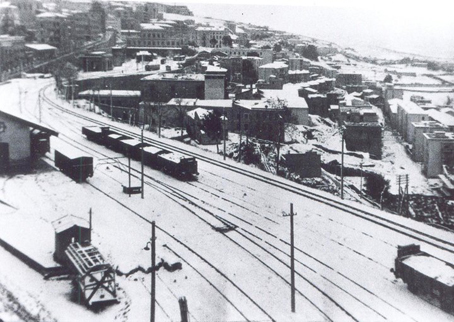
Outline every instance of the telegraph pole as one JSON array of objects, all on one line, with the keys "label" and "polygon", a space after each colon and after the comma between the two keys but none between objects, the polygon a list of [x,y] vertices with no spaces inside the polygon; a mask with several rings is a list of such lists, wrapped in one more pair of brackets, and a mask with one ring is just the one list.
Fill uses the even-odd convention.
[{"label": "telegraph pole", "polygon": [[39,122],[41,123],[42,110],[40,109],[42,108],[41,103],[41,94],[39,91],[38,95],[39,93],[38,100],[39,116]]},{"label": "telegraph pole", "polygon": [[225,162],[226,158],[226,142],[225,129],[226,131],[225,126],[225,120],[226,122],[225,115],[225,109],[223,106],[223,136],[224,140],[223,145],[223,159]]},{"label": "telegraph pole", "polygon": [[114,119],[113,112],[112,97],[112,85],[111,83],[109,84],[110,90],[110,104],[111,118],[112,122]]},{"label": "telegraph pole", "polygon": [[294,314],[295,312],[295,277],[294,256],[294,218],[297,214],[293,212],[293,203],[291,203],[290,206],[290,214],[283,213],[284,217],[290,216],[290,228],[291,248],[291,280],[291,309]]},{"label": "telegraph pole", "polygon": [[343,174],[344,166],[344,133],[345,129],[342,125],[341,130],[342,139],[341,141],[342,145],[341,152],[341,199],[344,199],[344,178]]},{"label": "telegraph pole", "polygon": [[143,128],[144,126],[142,124],[141,135],[141,198],[144,199],[144,163],[143,138]]},{"label": "telegraph pole", "polygon": [[155,280],[156,276],[155,263],[155,221],[152,221],[152,240],[151,247],[152,245],[151,254],[151,261],[152,265],[151,270],[152,268],[151,285],[151,306],[150,315],[151,313],[150,320],[151,322],[155,322]]}]

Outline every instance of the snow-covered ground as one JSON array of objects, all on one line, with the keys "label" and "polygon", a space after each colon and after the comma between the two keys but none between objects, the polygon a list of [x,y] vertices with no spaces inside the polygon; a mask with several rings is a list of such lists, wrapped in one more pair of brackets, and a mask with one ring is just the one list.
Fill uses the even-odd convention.
[{"label": "snow-covered ground", "polygon": [[[199,161],[199,179],[193,182],[183,182],[146,167],[145,197],[123,195],[121,187],[128,182],[125,168],[126,160],[120,155],[87,140],[80,134],[80,127],[90,123],[62,113],[43,102],[42,122],[58,131],[60,143],[70,144],[94,156],[96,174],[84,184],[77,184],[52,167],[52,155],[34,173],[0,178],[0,200],[12,206],[0,208],[0,238],[8,239],[19,249],[45,261],[52,256],[53,235],[50,222],[68,213],[87,219],[89,208],[93,211],[93,243],[110,262],[124,272],[139,266],[150,267],[150,253],[142,249],[150,238],[150,220],[157,222],[157,262],[163,259],[169,263],[182,262],[182,269],[172,273],[160,269],[157,274],[157,321],[179,321],[178,297],[187,297],[191,321],[453,321],[451,316],[409,292],[404,284],[390,273],[398,245],[416,242],[422,244],[423,249],[453,263],[454,255],[345,212],[254,179]],[[39,321],[146,321],[149,317],[150,276],[138,273],[128,277],[117,276],[120,303],[98,312],[91,311],[71,300],[71,283],[66,280],[46,280],[0,248],[0,271],[0,291],[2,284]],[[12,110],[19,111],[17,95],[19,82],[22,87],[22,113],[31,118],[37,118],[37,92],[48,80],[18,80],[0,87],[0,95]],[[296,281],[296,313],[290,313],[289,220],[281,214],[288,211],[291,202],[295,208]],[[377,215],[449,240],[454,239],[452,234],[403,218],[376,211]],[[172,143],[223,160],[221,156],[176,142]],[[225,227],[226,223],[236,225],[236,229],[227,233],[221,233],[212,228]],[[14,318],[14,311],[4,305],[0,318]],[[70,104],[59,100],[51,88],[45,93],[58,103],[70,108]],[[107,118],[78,109],[82,113],[110,122]],[[133,168],[138,169],[139,163],[132,161]],[[146,136],[156,138],[155,134],[146,132]],[[117,168],[118,162],[123,163],[122,170]],[[115,126],[128,127],[114,122]],[[226,164],[236,164],[229,159]]]}]

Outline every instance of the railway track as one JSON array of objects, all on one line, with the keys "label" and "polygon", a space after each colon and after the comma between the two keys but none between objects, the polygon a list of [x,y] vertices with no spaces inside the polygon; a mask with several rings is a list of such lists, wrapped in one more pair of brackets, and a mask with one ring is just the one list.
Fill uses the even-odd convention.
[{"label": "railway track", "polygon": [[[206,157],[205,155],[166,143],[156,139],[148,138],[143,137],[145,142],[157,147],[182,153],[186,155],[193,156],[200,160],[222,168],[254,179],[274,186],[329,206],[333,208],[358,217],[425,243],[454,254],[454,242],[449,241],[413,228],[404,225],[378,215],[374,210],[366,210],[353,204],[338,200],[332,200],[338,198],[326,195],[316,190],[303,187],[298,187],[294,184],[290,182],[280,178],[258,173],[248,169]],[[53,85],[48,85],[42,89],[41,96],[45,102],[54,108],[100,126],[108,126],[113,130],[137,139],[141,137],[139,134],[114,125],[109,122],[105,122],[83,115],[72,110],[67,109],[55,103],[45,95],[45,90]]]},{"label": "railway track", "polygon": [[[346,296],[351,298],[361,304],[380,318],[385,320],[384,316],[359,298],[334,282],[328,277],[321,274],[317,273],[317,269],[304,264],[308,259],[297,259],[297,263],[317,276],[315,277],[307,277],[307,272],[303,273],[297,270],[297,276],[301,279],[303,284],[307,284],[314,288],[346,314],[350,318],[354,321],[360,321],[360,318],[355,318],[355,312],[350,312],[323,290],[323,287],[317,286],[321,279],[321,283],[328,283],[332,287],[336,288]],[[274,244],[267,242],[261,245],[255,240],[262,240],[255,233],[241,227],[241,232],[236,232],[244,239],[240,241],[225,235],[228,239],[260,262],[280,278],[284,283],[289,284],[287,280],[266,262],[262,260],[244,245],[244,240],[259,247],[266,253],[267,257],[272,258],[282,265],[288,267],[288,254],[281,248],[288,245],[285,241],[281,240],[280,248]],[[220,218],[205,207],[207,205],[200,205],[201,200],[196,197],[189,194],[181,189],[176,188],[162,182],[158,182],[160,186],[148,181],[146,184],[154,189],[159,190],[168,197],[177,202],[213,228],[213,225],[201,217],[197,212],[202,211],[223,223],[227,223],[230,225],[236,225],[224,218]],[[371,294],[384,304],[395,310],[399,310],[387,301],[377,296],[360,285],[356,285],[356,287],[362,288],[364,292]],[[305,296],[301,290],[297,287],[297,293],[318,309],[321,314],[325,314],[321,306]],[[278,258],[274,253],[264,248],[268,246],[284,255],[284,259]],[[90,149],[89,153],[99,153],[103,157],[107,156],[82,144],[83,149]],[[181,201],[188,203],[197,209],[196,211],[187,208]],[[305,257],[309,255],[300,249],[297,249],[301,256]],[[261,229],[262,232],[266,233],[275,238],[277,243],[277,237]],[[134,169],[132,170],[138,175],[133,175],[138,178],[139,170]],[[355,282],[345,276],[342,277],[353,283]],[[147,180],[157,180],[147,175]],[[181,255],[175,254],[179,257],[186,261]],[[326,319],[332,320],[327,314]],[[68,144],[73,144],[65,138]],[[246,222],[247,226],[253,224]],[[76,135],[80,133],[73,131]],[[255,228],[260,229],[260,227],[254,226]],[[101,188],[95,187],[99,191]],[[215,205],[209,205],[208,206],[215,207]],[[80,149],[80,143],[77,147]],[[176,198],[182,201],[175,200]]]},{"label": "railway track", "polygon": [[[359,209],[353,207],[352,211],[345,210],[352,206],[338,201],[336,208],[365,219],[376,223],[387,228],[418,240],[423,241],[441,249],[452,252],[453,243],[449,242],[414,229],[409,229],[404,226],[382,218],[372,213]],[[237,167],[232,168],[230,164],[227,165],[222,162],[210,159],[202,155],[179,148],[175,148],[159,141],[147,138],[145,141],[155,146],[179,152],[197,157],[200,160],[226,168],[233,171],[259,180],[298,194],[304,196],[310,192],[294,187],[283,186],[281,181]],[[285,283],[289,284],[273,267],[263,261],[255,254],[251,252],[248,246],[244,246],[244,239],[258,247],[269,256],[274,258],[281,265],[289,266],[280,258],[260,244],[257,240],[262,240],[262,243],[273,249],[286,259],[290,256],[283,250],[279,246],[257,237],[255,233],[241,227],[241,232],[236,231],[243,239],[239,242],[226,235],[226,237],[249,253],[281,278]],[[387,319],[380,312],[376,311],[361,299],[345,290],[329,278],[317,272],[317,268],[310,267],[304,263],[308,260],[300,256],[312,257],[301,249],[296,248],[300,258],[296,259],[297,263],[302,267],[317,274],[328,283],[337,288],[346,295],[354,299],[366,307],[375,312],[380,319]],[[231,221],[225,218],[221,218],[205,208],[196,197],[189,195],[184,191],[160,182],[162,186],[172,191],[172,195],[207,213],[224,223],[238,226]],[[327,294],[318,286],[311,282],[311,278],[306,277],[308,272],[301,273],[301,267],[297,272],[297,276],[303,281],[311,285],[315,288],[342,310],[354,321],[360,321],[360,318],[355,317],[355,312],[350,312],[328,294]],[[116,126],[87,117],[60,107],[53,106],[89,122],[104,126],[109,126],[116,131],[138,138],[139,135]],[[364,292],[368,293],[392,309],[399,311],[399,309],[388,301],[380,297],[364,287],[356,283],[358,288],[362,288]],[[322,195],[310,196],[310,198],[331,206],[332,201]],[[289,246],[287,242],[261,229],[262,233],[268,234],[273,238],[278,239],[282,245]],[[301,290],[297,289],[298,294],[303,297],[316,307],[320,309],[320,306],[312,302],[309,298],[305,297]],[[353,284],[356,282],[339,272],[335,272]],[[238,207],[242,207],[247,211],[258,214],[254,209],[248,209],[239,204],[234,205]],[[335,270],[316,259],[314,259],[331,270]],[[385,223],[375,222],[382,219]],[[200,218],[195,211],[191,211],[197,216]],[[409,317],[410,320],[417,321],[413,318]],[[190,183],[190,185],[196,186],[196,184]],[[211,207],[215,207],[215,205],[207,205]],[[318,200],[323,198],[324,202]],[[327,319],[332,320],[328,315]],[[147,180],[152,178],[147,176]],[[354,211],[361,212],[355,214]],[[368,216],[373,218],[364,218]],[[243,218],[237,218],[239,221]],[[273,221],[271,218],[266,219]],[[320,311],[324,314],[323,309]],[[405,227],[406,231],[402,231]]]}]

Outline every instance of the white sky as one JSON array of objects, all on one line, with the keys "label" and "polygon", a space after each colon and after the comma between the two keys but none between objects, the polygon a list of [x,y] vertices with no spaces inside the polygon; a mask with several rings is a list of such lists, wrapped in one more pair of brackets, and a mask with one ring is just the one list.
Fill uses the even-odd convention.
[{"label": "white sky", "polygon": [[261,1],[241,0],[236,0],[217,2],[201,0],[168,1],[164,0],[163,3],[188,5],[189,9],[196,15],[247,22],[260,25],[267,25],[273,28],[337,42],[342,45],[353,45],[357,43],[369,45],[376,45],[402,51],[409,51],[422,54],[454,58],[454,1],[438,0],[427,1],[387,0],[374,1],[344,0],[339,1],[331,0],[321,0],[315,1],[305,0],[293,1],[287,0],[275,1],[265,0]]}]

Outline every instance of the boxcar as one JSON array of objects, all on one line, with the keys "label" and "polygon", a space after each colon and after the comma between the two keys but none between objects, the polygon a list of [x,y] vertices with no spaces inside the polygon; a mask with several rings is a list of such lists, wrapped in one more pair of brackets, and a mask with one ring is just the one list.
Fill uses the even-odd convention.
[{"label": "boxcar", "polygon": [[106,131],[109,131],[109,127],[89,126],[84,126],[86,127],[82,127],[82,134],[86,136],[88,140],[90,140],[99,144],[104,144],[105,142]]},{"label": "boxcar", "polygon": [[161,154],[168,153],[170,152],[156,147],[150,146],[144,148],[144,164],[153,168],[158,168],[158,155]]},{"label": "boxcar", "polygon": [[408,289],[413,293],[420,295],[427,299],[432,303],[440,307],[444,310],[452,313],[454,310],[454,265],[443,261],[420,250],[420,245],[410,244],[412,245],[398,246],[397,256],[395,260],[395,266],[394,273],[396,278],[400,278],[408,285]]},{"label": "boxcar", "polygon": [[89,177],[93,177],[93,158],[89,156],[85,155],[79,151],[66,149],[63,153],[63,151],[55,150],[55,166],[61,170],[62,172],[75,181],[79,183],[85,181]]},{"label": "boxcar", "polygon": [[141,141],[134,139],[126,139],[124,140],[120,140],[120,152],[121,152],[126,156],[138,161],[141,160],[141,147],[146,147],[150,145],[146,143],[142,143]]},{"label": "boxcar", "polygon": [[116,133],[112,133],[112,134],[107,135],[106,140],[106,146],[111,149],[117,152],[121,152],[120,141],[123,140],[131,139],[130,137],[120,134]]},{"label": "boxcar", "polygon": [[197,171],[197,160],[193,157],[189,157],[179,153],[173,152],[158,154],[157,157],[157,163],[159,168],[164,172],[179,178],[184,178],[188,179],[198,174]]}]

